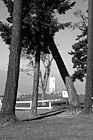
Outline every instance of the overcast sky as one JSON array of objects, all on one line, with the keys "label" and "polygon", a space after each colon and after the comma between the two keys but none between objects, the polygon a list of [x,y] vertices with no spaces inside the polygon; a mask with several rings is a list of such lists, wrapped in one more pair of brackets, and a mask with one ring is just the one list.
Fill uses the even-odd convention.
[{"label": "overcast sky", "polygon": [[[71,60],[71,56],[67,53],[71,51],[72,47],[71,47],[75,42],[76,37],[80,32],[77,30],[73,31],[66,29],[66,30],[58,32],[55,36],[55,42],[62,57],[69,73],[71,76],[73,72],[73,65]],[[8,46],[3,42],[1,38],[0,39],[0,94],[4,94],[4,90],[6,78],[7,69],[8,63],[8,59],[9,53]],[[58,18],[60,22],[70,22],[68,21],[77,22],[78,20],[79,19],[75,17],[73,13],[77,10],[80,9],[84,12],[86,11],[87,7],[87,0],[85,3],[84,0],[76,0],[76,4],[73,8],[73,9],[68,11],[65,15],[60,15],[62,16],[57,15]],[[19,80],[19,85],[18,92],[26,93],[28,92],[32,92],[33,82],[33,78],[29,76],[24,73],[21,72]],[[65,87],[62,80],[58,70],[56,66],[56,64],[53,60],[51,71],[50,77],[52,75],[56,77],[56,90],[60,92],[65,89]],[[8,15],[7,9],[5,7],[2,1],[0,1],[0,21],[6,22],[5,21],[5,20]],[[76,81],[75,84],[76,89],[79,94],[84,94],[85,84],[84,82],[82,83],[78,81]],[[24,67],[24,59],[21,63],[21,67]]]}]

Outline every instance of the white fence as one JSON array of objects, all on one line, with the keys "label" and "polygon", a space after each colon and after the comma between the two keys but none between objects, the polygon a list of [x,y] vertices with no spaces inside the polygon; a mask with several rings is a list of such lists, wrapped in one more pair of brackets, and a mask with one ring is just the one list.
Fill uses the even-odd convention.
[{"label": "white fence", "polygon": [[[14,108],[18,110],[18,109],[20,110],[24,109],[22,110],[27,110],[31,109],[32,103],[32,101],[16,101],[16,107]],[[37,102],[41,103],[39,102],[44,103],[48,103],[48,106],[42,106],[36,108],[38,109],[47,109],[51,110],[52,108],[52,104],[51,106],[52,102],[64,101],[62,100],[64,99],[57,99],[53,100],[40,100]],[[19,104],[25,104],[23,103],[28,104],[29,104],[29,107],[24,107],[20,106],[22,107],[17,106]]]},{"label": "white fence", "polygon": [[[15,109],[20,110],[27,110],[31,109],[32,103],[32,101],[16,101],[16,105]],[[41,103],[39,102],[44,103],[48,103],[48,106],[44,106],[46,105],[42,106],[42,104],[39,108],[38,106],[37,109],[47,109],[51,110],[52,108],[52,104],[51,106],[52,102],[64,101],[62,100],[64,99],[56,99],[52,100],[40,100],[37,102]],[[29,104],[29,106],[27,107],[25,107],[22,105],[21,104]],[[1,111],[2,104],[1,99],[0,102],[0,109]],[[18,106],[19,103],[21,105]]]},{"label": "white fence", "polygon": [[1,111],[2,104],[0,99],[0,109]]},{"label": "white fence", "polygon": [[[19,110],[17,109],[22,110],[27,110],[31,109],[32,103],[32,101],[16,101],[16,105],[15,109],[16,109]],[[47,109],[51,110],[52,108],[52,104],[51,106],[52,102],[64,101],[62,100],[64,99],[57,99],[53,100],[40,100],[37,102],[47,103],[48,101],[48,106],[43,106],[36,108],[39,109]],[[20,106],[22,107],[16,106],[19,104],[29,104],[29,107],[28,107]],[[0,101],[0,110],[2,106],[1,100]],[[92,99],[93,101],[93,96]],[[92,106],[93,108],[93,105]]]}]

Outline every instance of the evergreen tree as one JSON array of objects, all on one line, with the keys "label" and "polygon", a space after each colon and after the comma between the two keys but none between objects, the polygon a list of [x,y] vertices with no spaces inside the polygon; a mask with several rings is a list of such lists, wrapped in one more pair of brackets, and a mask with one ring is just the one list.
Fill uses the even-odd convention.
[{"label": "evergreen tree", "polygon": [[72,54],[72,59],[73,67],[75,70],[73,75],[72,76],[73,81],[75,81],[77,79],[83,82],[83,81],[86,77],[87,67],[87,54],[88,38],[88,17],[84,15],[81,11],[78,11],[74,13],[77,18],[80,18],[80,21],[71,26],[72,29],[77,29],[81,31],[81,34],[77,36],[76,41],[76,43],[72,45],[72,49],[74,49],[70,52],[69,53],[71,56]]},{"label": "evergreen tree", "polygon": [[93,56],[93,50],[92,46],[93,42],[93,32],[92,28],[93,29],[92,25],[93,19],[93,2],[90,0],[89,0],[88,5],[88,17],[84,16],[81,12],[80,10],[80,12],[76,12],[75,15],[81,18],[81,20],[80,22],[75,24],[75,25],[72,27],[77,28],[82,31],[82,34],[77,37],[78,42],[73,45],[72,47],[74,51],[70,51],[72,52],[69,54],[73,55],[72,60],[72,61],[74,65],[75,66],[73,66],[76,70],[72,76],[73,80],[74,80],[78,79],[82,81],[83,81],[85,77],[86,78],[86,82],[85,97],[84,108],[83,113],[86,114],[91,114],[92,112],[92,103],[93,87],[93,82],[92,84],[93,80],[92,79],[93,75],[92,68],[93,70],[92,66]]}]

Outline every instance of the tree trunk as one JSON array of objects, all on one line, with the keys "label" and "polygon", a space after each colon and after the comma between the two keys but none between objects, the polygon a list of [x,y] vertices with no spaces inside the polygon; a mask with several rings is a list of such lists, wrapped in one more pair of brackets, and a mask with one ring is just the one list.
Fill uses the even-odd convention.
[{"label": "tree trunk", "polygon": [[37,117],[37,113],[38,99],[38,92],[39,82],[39,78],[40,64],[40,51],[39,46],[36,52],[35,58],[35,62],[34,75],[33,88],[32,101],[31,114],[31,115],[35,117],[36,115]]},{"label": "tree trunk", "polygon": [[[46,88],[42,87],[42,100],[46,100]],[[43,103],[42,102],[42,104],[43,104]]]},{"label": "tree trunk", "polygon": [[[41,70],[40,69],[39,77],[41,81],[41,85],[42,93],[42,100],[45,100],[46,98],[46,80],[47,79],[43,78]],[[45,73],[46,75],[46,71],[45,69]]]},{"label": "tree trunk", "polygon": [[[42,100],[46,100],[46,89],[43,89],[42,98]],[[42,102],[42,106],[46,106],[46,102]]]},{"label": "tree trunk", "polygon": [[[46,92],[47,82],[46,78],[42,78],[42,75],[40,71],[40,75],[39,75],[41,80],[41,84],[42,94],[42,100],[46,100]],[[46,102],[42,102],[42,106],[45,106],[46,104]],[[45,73],[46,75],[46,70]]]},{"label": "tree trunk", "polygon": [[[42,72],[40,71],[41,87],[42,91],[42,100],[46,100],[46,93],[47,85],[50,73],[52,61],[53,60],[53,56],[51,59],[50,54],[46,54],[45,56],[44,54],[42,58],[41,56],[42,61],[44,65],[45,69],[44,75],[42,77]],[[46,102],[42,102],[42,105],[46,105]],[[43,58],[44,58],[44,59],[43,60]]]},{"label": "tree trunk", "polygon": [[71,78],[70,77],[69,73],[68,72],[62,59],[54,42],[53,37],[52,37],[48,35],[46,39],[47,42],[46,42],[49,46],[49,47],[54,59],[55,59],[56,63],[62,78],[68,92],[69,98],[69,110],[72,111],[77,109],[78,107],[78,110],[80,106],[78,96],[73,83]]},{"label": "tree trunk", "polygon": [[16,121],[17,120],[15,114],[15,108],[17,92],[18,84],[19,73],[20,59],[21,47],[20,43],[21,39],[21,26],[22,10],[22,0],[14,0],[14,6],[13,17],[13,21],[12,34],[10,50],[9,61],[7,76],[6,84],[5,89],[3,101],[2,107],[0,115],[0,117],[4,119],[5,123],[6,122]]},{"label": "tree trunk", "polygon": [[69,94],[69,101],[68,99],[69,105],[69,111],[76,111],[80,109],[79,106],[80,108],[78,96],[75,88],[71,78],[67,76],[65,78],[66,84],[66,88]]},{"label": "tree trunk", "polygon": [[92,99],[93,85],[93,0],[89,0],[88,5],[88,10],[89,8],[88,13],[88,45],[87,60],[87,77],[86,82],[85,97],[84,108],[83,113],[86,114],[91,114],[92,112]]}]

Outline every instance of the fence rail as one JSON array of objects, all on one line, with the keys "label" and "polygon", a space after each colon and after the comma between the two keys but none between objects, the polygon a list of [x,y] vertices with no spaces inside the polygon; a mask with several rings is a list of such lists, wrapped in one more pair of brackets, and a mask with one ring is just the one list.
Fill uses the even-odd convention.
[{"label": "fence rail", "polygon": [[[31,109],[32,103],[32,101],[16,101],[16,105],[15,109],[16,109],[19,110],[17,109],[22,110],[27,110]],[[51,110],[52,108],[52,102],[54,102],[63,101],[64,103],[63,99],[55,99],[53,100],[40,100],[37,102],[41,103],[39,102],[44,103],[46,103],[44,102],[48,103],[48,106],[45,106],[37,107],[37,109],[47,109]],[[23,104],[30,104],[26,107],[22,106],[18,106],[19,103],[20,105]],[[0,110],[2,106],[2,104],[1,99],[0,101]],[[92,99],[93,101],[93,96]],[[93,105],[92,106],[93,108]]]},{"label": "fence rail", "polygon": [[[32,101],[16,101],[16,105],[15,109],[19,110],[17,109],[22,110],[22,109],[25,110],[26,109],[27,110],[31,109],[32,103]],[[38,103],[48,103],[48,106],[38,106],[37,109],[47,109],[51,110],[52,108],[52,102],[64,101],[62,100],[64,99],[57,99],[53,100],[39,100]],[[29,104],[29,106],[25,107],[24,106],[22,107],[23,106],[19,107],[18,104],[20,105],[23,104]]]}]

